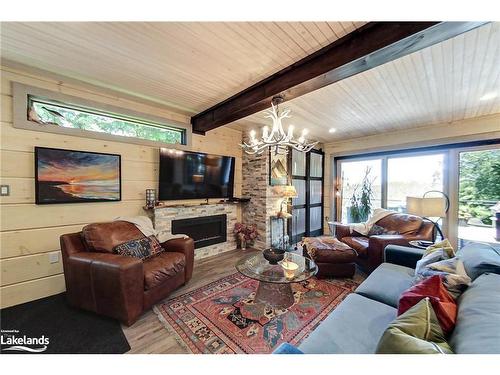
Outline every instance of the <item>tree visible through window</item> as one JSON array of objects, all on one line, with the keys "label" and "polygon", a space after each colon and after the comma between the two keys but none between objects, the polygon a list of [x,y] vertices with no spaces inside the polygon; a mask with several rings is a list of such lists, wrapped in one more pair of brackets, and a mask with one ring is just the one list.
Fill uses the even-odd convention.
[{"label": "tree visible through window", "polygon": [[113,114],[96,111],[80,107],[74,107],[70,106],[43,100],[29,96],[29,110],[28,119],[44,125],[55,125],[67,128],[79,129],[89,131],[142,139],[172,144],[185,144],[185,130],[169,126]]}]

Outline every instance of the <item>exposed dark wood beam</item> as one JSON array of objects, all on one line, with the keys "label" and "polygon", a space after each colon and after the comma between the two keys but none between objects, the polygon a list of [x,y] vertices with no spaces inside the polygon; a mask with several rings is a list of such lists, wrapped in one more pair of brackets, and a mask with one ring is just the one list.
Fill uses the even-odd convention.
[{"label": "exposed dark wood beam", "polygon": [[200,134],[245,117],[270,107],[272,97],[277,94],[282,94],[287,101],[380,65],[466,32],[482,25],[487,22],[371,22],[312,54],[287,67],[267,78],[214,106],[192,117],[191,122],[194,133]]}]

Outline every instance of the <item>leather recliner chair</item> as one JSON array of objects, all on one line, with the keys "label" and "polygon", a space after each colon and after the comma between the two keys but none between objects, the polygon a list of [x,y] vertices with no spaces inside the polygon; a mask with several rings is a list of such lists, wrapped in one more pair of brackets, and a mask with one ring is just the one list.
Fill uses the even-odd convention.
[{"label": "leather recliner chair", "polygon": [[145,237],[134,224],[123,221],[91,224],[84,227],[81,232],[61,235],[60,239],[63,262],[67,299],[70,305],[117,319],[130,327],[142,313],[167,296],[179,287],[187,283],[192,277],[194,258],[194,242],[192,238],[180,239],[172,239],[161,244],[165,251],[151,258],[143,260],[134,257],[124,256],[113,253],[114,247],[127,241]]},{"label": "leather recliner chair", "polygon": [[351,233],[349,225],[335,224],[335,232],[337,239],[348,245],[358,253],[356,263],[369,273],[383,263],[383,255],[385,247],[390,244],[396,245],[409,246],[409,241],[416,240],[420,240],[433,241],[434,232],[434,224],[417,216],[405,214],[395,213],[387,216],[374,223],[388,231],[393,231],[399,233],[394,235],[384,234],[380,235],[364,236],[354,231]]}]

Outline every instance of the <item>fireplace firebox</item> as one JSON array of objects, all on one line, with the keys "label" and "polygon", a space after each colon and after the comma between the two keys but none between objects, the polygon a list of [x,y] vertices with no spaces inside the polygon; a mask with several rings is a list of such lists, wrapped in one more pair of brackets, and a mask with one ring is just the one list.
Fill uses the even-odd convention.
[{"label": "fireplace firebox", "polygon": [[226,242],[227,238],[227,217],[226,213],[221,215],[216,215],[174,220],[172,222],[172,234],[184,234],[194,239],[196,249],[220,243]]}]

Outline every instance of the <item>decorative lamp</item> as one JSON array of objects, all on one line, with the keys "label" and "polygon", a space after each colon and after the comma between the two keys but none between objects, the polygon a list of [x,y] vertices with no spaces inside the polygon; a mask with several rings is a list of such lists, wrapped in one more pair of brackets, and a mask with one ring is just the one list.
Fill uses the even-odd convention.
[{"label": "decorative lamp", "polygon": [[284,198],[281,203],[279,216],[284,216],[283,209],[283,204],[287,202],[289,198],[297,198],[298,194],[294,186],[292,185],[287,185],[282,187],[282,190],[280,195]]},{"label": "decorative lamp", "polygon": [[442,218],[446,217],[449,206],[449,201],[447,196],[443,192],[435,191],[443,194],[443,197],[426,197],[427,192],[421,197],[412,197],[408,196],[406,199],[406,210],[408,214],[419,216],[433,223],[436,230],[442,239],[444,239],[443,233],[438,223],[428,218],[430,217],[435,218]]}]

